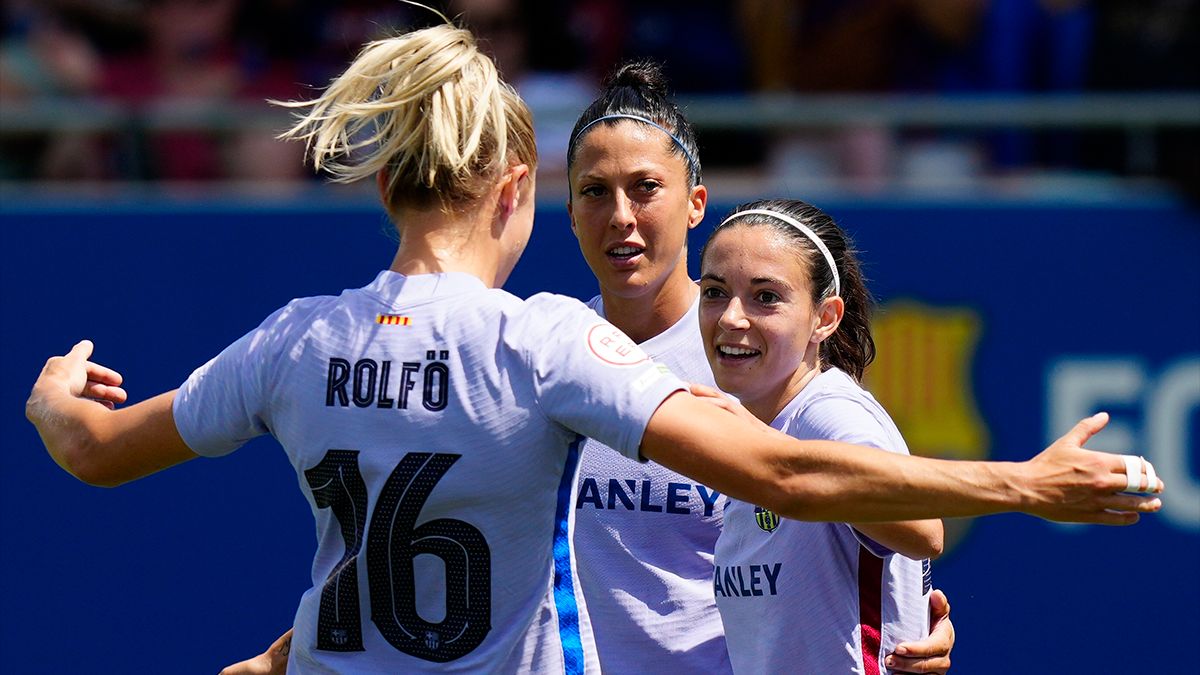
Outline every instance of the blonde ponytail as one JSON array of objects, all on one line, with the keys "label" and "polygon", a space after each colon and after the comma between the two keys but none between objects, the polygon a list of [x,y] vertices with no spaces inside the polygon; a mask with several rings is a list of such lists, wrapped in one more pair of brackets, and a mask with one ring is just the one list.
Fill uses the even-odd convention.
[{"label": "blonde ponytail", "polygon": [[530,112],[514,90],[500,79],[493,61],[479,50],[470,31],[446,24],[367,44],[351,65],[315,100],[280,104],[309,110],[281,138],[304,140],[315,169],[328,172],[336,182],[352,182],[386,169],[388,180],[385,197],[388,206],[425,208],[438,201],[446,208],[478,198],[511,160],[536,165],[536,148]]}]

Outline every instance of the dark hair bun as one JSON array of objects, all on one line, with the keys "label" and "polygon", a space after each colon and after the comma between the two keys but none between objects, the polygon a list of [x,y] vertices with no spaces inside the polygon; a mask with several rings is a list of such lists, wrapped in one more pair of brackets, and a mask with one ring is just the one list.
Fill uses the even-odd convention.
[{"label": "dark hair bun", "polygon": [[668,83],[662,68],[658,63],[647,60],[636,60],[621,65],[605,84],[606,89],[613,89],[621,87],[629,87],[644,90],[645,93],[663,97],[668,96]]},{"label": "dark hair bun", "polygon": [[667,80],[662,65],[648,60],[635,60],[623,64],[605,80],[602,92],[579,117],[572,132],[567,154],[568,166],[573,164],[580,135],[602,119],[610,126],[615,118],[627,117],[640,118],[663,129],[672,141],[671,151],[686,162],[689,188],[700,184],[701,173],[694,130],[669,96]]}]

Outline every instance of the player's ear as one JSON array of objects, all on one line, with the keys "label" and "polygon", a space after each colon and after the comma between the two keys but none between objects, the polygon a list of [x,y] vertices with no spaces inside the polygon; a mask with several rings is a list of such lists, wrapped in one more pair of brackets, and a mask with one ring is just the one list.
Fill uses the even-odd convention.
[{"label": "player's ear", "polygon": [[816,325],[810,338],[810,342],[819,343],[829,338],[837,329],[844,315],[845,307],[845,302],[839,295],[824,299],[816,308],[815,317]]},{"label": "player's ear", "polygon": [[689,198],[690,208],[688,224],[688,228],[692,229],[701,223],[704,217],[706,208],[708,194],[705,186],[701,184],[696,186],[691,189]]},{"label": "player's ear", "polygon": [[519,207],[523,198],[529,198],[522,188],[522,179],[530,176],[529,165],[521,163],[509,166],[500,181],[499,188],[499,201],[498,208],[501,215],[507,218]]},{"label": "player's ear", "polygon": [[386,192],[389,181],[390,175],[386,167],[380,169],[376,174],[376,182],[378,191],[385,204],[389,201],[386,198]]}]

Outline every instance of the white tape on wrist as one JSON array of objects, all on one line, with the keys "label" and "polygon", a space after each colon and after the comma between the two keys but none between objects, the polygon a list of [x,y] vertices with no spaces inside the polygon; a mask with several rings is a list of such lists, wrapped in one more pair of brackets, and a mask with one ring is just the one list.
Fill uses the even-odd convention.
[{"label": "white tape on wrist", "polygon": [[1125,465],[1125,471],[1127,478],[1127,485],[1124,492],[1139,492],[1142,473],[1142,466],[1144,461],[1141,457],[1129,455],[1122,455]]}]

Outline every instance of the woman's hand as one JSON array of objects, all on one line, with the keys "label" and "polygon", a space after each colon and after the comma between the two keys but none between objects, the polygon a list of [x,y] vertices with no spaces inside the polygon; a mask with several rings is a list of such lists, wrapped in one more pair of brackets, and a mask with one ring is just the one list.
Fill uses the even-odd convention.
[{"label": "woman's hand", "polygon": [[948,600],[942,591],[934,589],[931,594],[929,603],[930,619],[930,635],[922,640],[900,643],[895,652],[884,660],[888,668],[897,673],[933,673],[941,675],[950,669],[950,654],[955,642],[955,631],[949,617],[950,607]]},{"label": "woman's hand", "polygon": [[50,455],[58,465],[84,482],[99,486],[115,486],[196,457],[177,432],[173,415],[174,390],[117,411],[116,406],[127,401],[120,373],[90,361],[93,345],[87,339],[75,345],[65,356],[50,357],[35,383],[26,405],[26,416],[33,423]]},{"label": "woman's hand", "polygon": [[33,393],[27,403],[27,416],[36,423],[30,412],[31,405],[37,407],[39,391],[54,390],[64,391],[71,396],[93,400],[111,409],[127,400],[127,393],[120,387],[124,380],[120,373],[90,360],[94,347],[90,340],[81,340],[66,355],[53,357],[48,360],[33,388]]},{"label": "woman's hand", "polygon": [[293,631],[290,629],[269,647],[267,651],[255,657],[229,666],[221,670],[219,675],[282,675],[286,673]]},{"label": "woman's hand", "polygon": [[749,421],[759,424],[763,423],[746,409],[736,400],[715,388],[696,383],[690,383],[689,390],[692,395]]},{"label": "woman's hand", "polygon": [[1132,489],[1127,485],[1126,466],[1123,456],[1087,450],[1082,446],[1106,425],[1109,419],[1107,413],[1099,413],[1082,421],[1035,457],[1016,466],[1024,474],[1011,486],[1024,497],[1020,510],[1052,521],[1124,525],[1136,524],[1140,513],[1157,512],[1161,507],[1161,501],[1155,496],[1163,491],[1163,483],[1144,460],[1140,461],[1139,475],[1131,479]]}]

